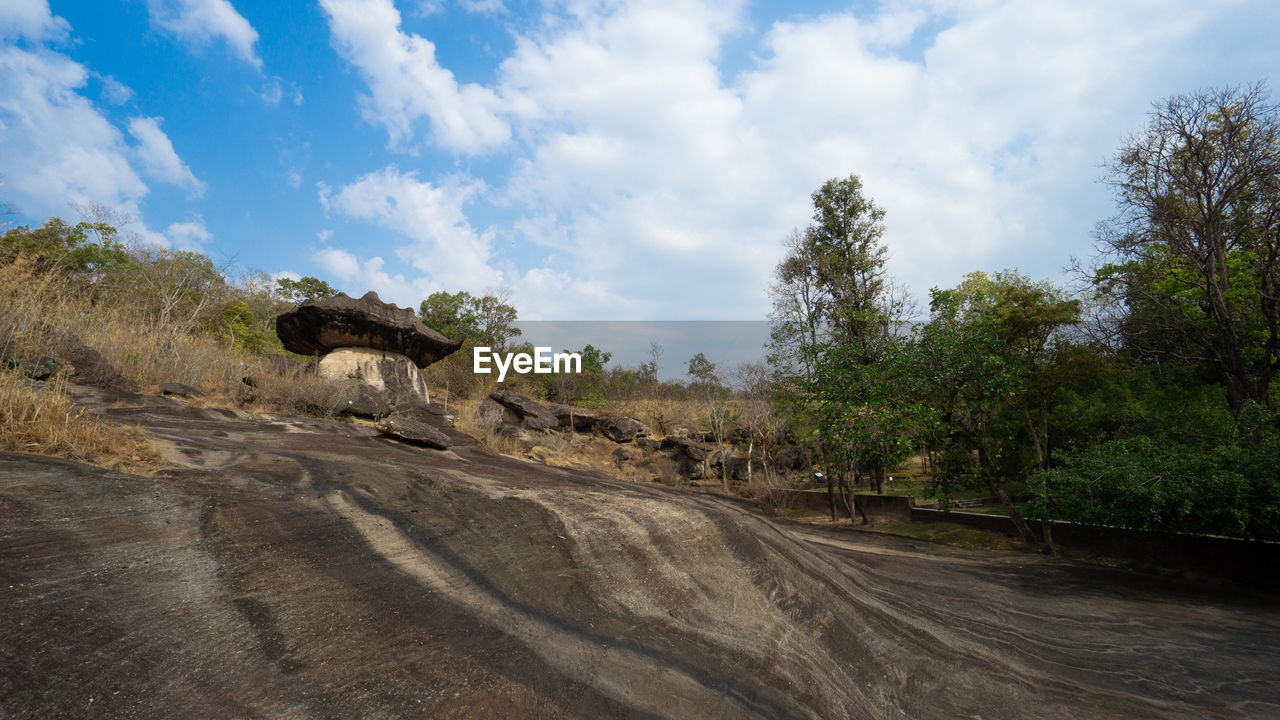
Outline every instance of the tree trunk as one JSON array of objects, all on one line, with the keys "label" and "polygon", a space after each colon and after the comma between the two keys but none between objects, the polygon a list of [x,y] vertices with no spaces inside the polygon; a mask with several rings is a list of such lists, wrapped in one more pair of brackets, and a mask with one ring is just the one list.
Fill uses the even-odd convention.
[{"label": "tree trunk", "polygon": [[1040,550],[1041,546],[1027,522],[1016,509],[1011,499],[999,484],[994,474],[991,470],[992,464],[988,451],[984,444],[978,444],[979,467],[980,471],[986,480],[992,493],[1000,502],[1007,512],[1021,540],[1033,549]]}]

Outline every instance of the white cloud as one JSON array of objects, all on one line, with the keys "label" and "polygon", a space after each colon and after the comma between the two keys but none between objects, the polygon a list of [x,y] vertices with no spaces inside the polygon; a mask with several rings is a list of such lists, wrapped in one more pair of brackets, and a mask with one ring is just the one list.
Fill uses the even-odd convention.
[{"label": "white cloud", "polygon": [[502,0],[459,0],[459,4],[468,12],[484,14],[497,15],[505,14],[507,10]]},{"label": "white cloud", "polygon": [[102,98],[111,105],[122,105],[128,102],[133,96],[133,90],[109,75],[105,75],[95,74],[102,86],[101,90]]},{"label": "white cloud", "polygon": [[207,230],[202,219],[171,223],[166,229],[165,234],[172,246],[180,250],[187,250],[199,252],[203,252],[203,244],[212,238],[212,234]]},{"label": "white cloud", "polygon": [[242,60],[260,69],[263,63],[254,49],[259,36],[247,19],[240,15],[228,0],[147,0],[152,24],[193,46],[202,47],[222,40]]},{"label": "white cloud", "polygon": [[77,91],[85,87],[89,73],[82,66],[61,55],[48,52],[32,52],[12,47],[0,47],[0,152],[6,184],[6,195],[30,218],[66,213],[68,203],[100,203],[137,218],[138,204],[149,191],[130,163],[130,151],[120,131],[98,112],[91,102]]},{"label": "white cloud", "polygon": [[480,288],[501,284],[502,275],[489,266],[492,238],[490,233],[479,233],[470,226],[463,212],[463,205],[483,190],[483,184],[461,177],[449,177],[440,185],[419,181],[415,173],[401,173],[393,166],[381,171],[367,174],[333,194],[327,187],[321,187],[320,198],[326,208],[394,230],[409,239],[411,243],[397,250],[397,256],[428,276],[428,281],[439,287]]},{"label": "white cloud", "polygon": [[68,32],[69,26],[64,19],[52,15],[47,0],[8,0],[0,5],[0,39],[24,37],[30,40],[39,41],[48,38],[61,38]]},{"label": "white cloud", "polygon": [[429,118],[432,133],[437,143],[446,148],[463,152],[481,152],[501,145],[510,139],[510,125],[499,116],[501,102],[493,91],[472,83],[459,85],[451,71],[441,67],[436,58],[434,44],[424,38],[400,31],[401,16],[390,0],[321,0],[321,5],[328,16],[335,46],[345,59],[358,69],[369,86],[371,95],[360,98],[366,121],[386,126],[392,147],[410,147],[416,122]]},{"label": "white cloud", "polygon": [[285,174],[285,181],[294,189],[300,188],[302,180],[301,175],[294,169],[288,169]]},{"label": "white cloud", "polygon": [[[426,133],[446,151],[509,153],[512,169],[483,197],[513,217],[494,230],[473,230],[461,202],[482,199],[475,191],[449,203],[428,197],[449,187],[390,170],[367,175],[329,200],[347,194],[345,213],[396,230],[412,241],[404,255],[422,268],[446,249],[426,243],[416,205],[450,209],[448,224],[469,249],[448,262],[471,268],[468,279],[497,273],[514,286],[522,317],[760,317],[768,309],[764,293],[787,230],[810,221],[809,195],[827,179],[858,173],[873,198],[886,209],[892,273],[922,296],[931,285],[951,285],[967,271],[1017,265],[1040,276],[1056,272],[1073,252],[1088,252],[1092,224],[1110,211],[1096,182],[1100,164],[1155,98],[1203,86],[1273,75],[1280,51],[1258,47],[1225,78],[1219,58],[1231,55],[1229,27],[1267,26],[1277,12],[1265,3],[1240,3],[1223,12],[1189,2],[911,2],[779,22],[763,29],[741,73],[725,75],[724,44],[750,26],[743,4],[676,0],[625,3],[557,2],[519,36],[493,87],[459,85],[426,39],[405,33],[390,0],[323,0],[336,47],[369,83],[365,117],[386,127],[393,147],[413,151]],[[505,240],[499,254],[489,236]]]},{"label": "white cloud", "polygon": [[197,179],[186,164],[177,155],[169,138],[159,126],[163,118],[135,117],[129,120],[129,133],[137,140],[136,154],[144,171],[157,180],[188,188],[196,196],[202,195],[205,189],[204,183]]},{"label": "white cloud", "polygon": [[324,248],[313,253],[312,260],[337,279],[340,287],[354,297],[359,297],[371,290],[377,292],[382,300],[414,309],[430,293],[428,284],[425,280],[409,281],[401,274],[391,274],[383,270],[384,262],[381,257],[373,257],[362,261],[350,252],[335,248]]}]

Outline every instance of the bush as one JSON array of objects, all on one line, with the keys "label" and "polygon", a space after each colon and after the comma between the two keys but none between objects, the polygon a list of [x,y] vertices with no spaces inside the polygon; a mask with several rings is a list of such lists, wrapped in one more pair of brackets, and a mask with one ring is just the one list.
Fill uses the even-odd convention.
[{"label": "bush", "polygon": [[1280,438],[1272,436],[1258,445],[1225,444],[1210,448],[1170,443],[1144,435],[1097,444],[1070,456],[1062,467],[1043,472],[1029,485],[1034,494],[1027,513],[1035,517],[1064,519],[1084,523],[1171,532],[1220,535],[1261,540],[1280,540],[1280,480],[1275,469],[1280,466]]}]

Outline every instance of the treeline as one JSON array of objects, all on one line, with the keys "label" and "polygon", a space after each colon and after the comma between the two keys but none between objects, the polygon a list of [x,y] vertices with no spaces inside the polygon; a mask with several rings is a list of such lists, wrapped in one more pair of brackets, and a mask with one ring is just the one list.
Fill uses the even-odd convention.
[{"label": "treeline", "polygon": [[[932,290],[923,320],[885,272],[884,213],[864,192],[857,176],[829,181],[813,195],[814,223],[790,237],[774,283],[772,362],[778,402],[794,431],[812,445],[832,482],[848,490],[860,482],[882,491],[886,474],[917,451],[928,460],[937,493],[944,498],[962,488],[983,487],[1002,501],[1027,543],[1047,542],[1032,520],[1053,518],[1157,530],[1280,540],[1280,424],[1273,381],[1280,364],[1280,115],[1262,87],[1208,91],[1172,98],[1156,106],[1148,125],[1117,152],[1107,168],[1120,212],[1099,226],[1099,256],[1074,268],[1085,287],[1078,293],[1011,271],[971,273],[955,288]],[[1021,513],[1011,494],[1029,497]]]}]

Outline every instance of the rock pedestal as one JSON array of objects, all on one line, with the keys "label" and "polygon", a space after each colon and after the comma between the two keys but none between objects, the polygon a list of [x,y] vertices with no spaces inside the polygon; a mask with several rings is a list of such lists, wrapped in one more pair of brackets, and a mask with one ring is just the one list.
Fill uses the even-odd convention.
[{"label": "rock pedestal", "polygon": [[323,356],[317,364],[317,374],[326,378],[359,380],[393,405],[429,403],[428,390],[416,364],[407,356],[393,352],[364,347],[349,347],[335,350]]}]

